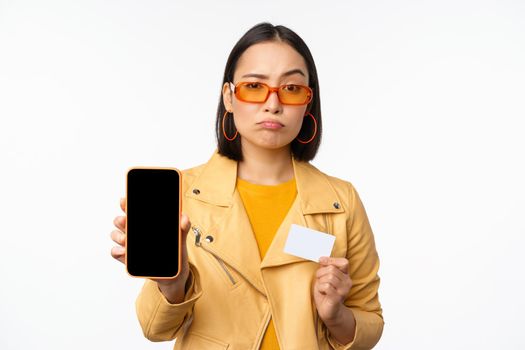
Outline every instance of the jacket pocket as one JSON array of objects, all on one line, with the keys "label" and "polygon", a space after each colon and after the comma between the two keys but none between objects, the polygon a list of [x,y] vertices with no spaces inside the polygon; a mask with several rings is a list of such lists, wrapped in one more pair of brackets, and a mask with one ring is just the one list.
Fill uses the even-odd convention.
[{"label": "jacket pocket", "polygon": [[232,285],[236,284],[237,282],[233,275],[226,266],[226,265],[223,260],[212,254],[212,255],[218,263],[228,278]]},{"label": "jacket pocket", "polygon": [[225,262],[219,257],[207,249],[204,244],[201,243],[200,240],[202,234],[200,227],[195,226],[192,228],[196,236],[195,245],[203,250],[203,252],[210,260],[210,264],[214,266],[217,270],[219,274],[226,283],[232,287],[237,285],[238,279],[234,275],[231,270],[227,267]]},{"label": "jacket pocket", "polygon": [[217,256],[203,247],[203,252],[208,260],[210,265],[212,265],[216,272],[216,276],[222,280],[225,284],[231,288],[237,288],[239,280],[237,276],[230,270],[225,262]]},{"label": "jacket pocket", "polygon": [[217,350],[226,350],[229,348],[229,344],[212,338],[208,336],[198,333],[192,332],[188,334],[187,341],[187,345],[182,347],[185,349],[192,350],[196,349]]}]

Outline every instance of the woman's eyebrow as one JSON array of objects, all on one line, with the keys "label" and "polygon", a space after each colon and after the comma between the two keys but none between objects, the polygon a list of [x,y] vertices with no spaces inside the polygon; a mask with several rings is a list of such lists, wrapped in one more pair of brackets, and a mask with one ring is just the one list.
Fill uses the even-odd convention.
[{"label": "woman's eyebrow", "polygon": [[[281,75],[281,77],[286,77],[295,74],[299,74],[305,77],[306,77],[302,70],[300,69],[293,69],[291,70],[286,72]],[[269,78],[267,75],[254,73],[249,73],[244,75],[243,74],[242,78],[251,77],[262,79],[267,79]]]}]

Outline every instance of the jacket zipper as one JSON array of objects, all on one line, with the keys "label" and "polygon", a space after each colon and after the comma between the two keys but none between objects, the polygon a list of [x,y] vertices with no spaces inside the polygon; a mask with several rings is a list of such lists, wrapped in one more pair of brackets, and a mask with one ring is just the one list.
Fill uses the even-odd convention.
[{"label": "jacket zipper", "polygon": [[236,281],[229,271],[226,267],[224,262],[222,260],[212,253],[212,254],[214,257],[218,262],[221,266],[222,268],[229,278],[232,284],[235,284],[236,282]]},{"label": "jacket zipper", "polygon": [[216,259],[223,270],[233,285],[237,282],[236,281],[230,272],[226,267],[224,261],[221,259],[215,254],[207,249],[202,245],[201,240],[201,231],[198,227],[194,226],[193,225],[192,229],[195,235],[195,245],[202,248],[209,253]]},{"label": "jacket zipper", "polygon": [[[234,278],[231,273],[226,267],[226,265],[222,259],[216,254],[208,249],[203,245],[202,244],[201,240],[202,234],[201,229],[197,226],[192,226],[192,229],[195,235],[195,245],[202,248],[206,251],[214,256],[218,261],[222,262],[221,266],[229,278],[232,283],[237,283],[237,282]],[[260,292],[264,295],[267,295],[261,289],[252,283],[247,279],[245,279],[251,286]],[[242,277],[242,273],[241,273],[233,267],[231,268],[237,271]]]}]

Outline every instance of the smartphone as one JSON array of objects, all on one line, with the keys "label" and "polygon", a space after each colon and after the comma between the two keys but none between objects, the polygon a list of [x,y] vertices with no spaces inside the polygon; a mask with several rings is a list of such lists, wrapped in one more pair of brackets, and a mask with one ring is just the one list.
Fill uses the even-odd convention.
[{"label": "smartphone", "polygon": [[128,274],[134,277],[169,279],[176,277],[180,273],[181,261],[181,230],[180,226],[181,206],[181,172],[175,168],[157,167],[132,167],[127,170],[126,183],[126,246],[125,263]]}]

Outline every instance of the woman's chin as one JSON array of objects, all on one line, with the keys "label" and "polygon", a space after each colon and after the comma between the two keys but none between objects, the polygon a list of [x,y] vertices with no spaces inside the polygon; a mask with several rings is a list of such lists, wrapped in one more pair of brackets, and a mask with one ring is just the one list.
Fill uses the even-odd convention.
[{"label": "woman's chin", "polygon": [[284,140],[280,137],[266,137],[250,142],[252,145],[252,147],[255,147],[266,150],[277,150],[286,149],[290,147],[290,142],[287,142],[287,140]]}]

